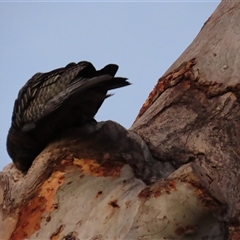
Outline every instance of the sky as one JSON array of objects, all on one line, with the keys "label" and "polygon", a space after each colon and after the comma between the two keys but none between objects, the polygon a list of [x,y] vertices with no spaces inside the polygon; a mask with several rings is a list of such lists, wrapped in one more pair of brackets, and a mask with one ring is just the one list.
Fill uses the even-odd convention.
[{"label": "sky", "polygon": [[193,40],[200,30],[204,23],[217,7],[220,1],[109,1],[91,1],[86,2],[80,1],[50,1],[39,2],[35,1],[0,1],[0,141],[0,170],[11,161],[6,151],[6,138],[11,122],[12,111],[14,102],[21,87],[37,72],[47,72],[66,65],[71,62],[78,62],[84,60],[92,62],[98,70],[111,62],[119,65],[117,76],[127,77],[133,85],[112,91],[115,95],[105,101],[96,116],[96,121],[114,120],[127,128],[131,126],[145,100],[157,81]]}]

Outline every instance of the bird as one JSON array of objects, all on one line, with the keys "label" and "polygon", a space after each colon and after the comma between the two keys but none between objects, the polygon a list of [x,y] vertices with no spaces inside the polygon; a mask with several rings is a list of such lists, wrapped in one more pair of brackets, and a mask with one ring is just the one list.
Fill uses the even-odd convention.
[{"label": "bird", "polygon": [[40,153],[58,134],[66,129],[80,127],[91,122],[96,122],[94,117],[101,106],[105,99],[112,95],[107,93],[110,90],[130,85],[128,78],[118,77],[114,77],[119,67],[115,64],[109,64],[97,71],[91,62],[85,61],[81,61],[77,63],[71,62],[64,67],[43,73],[37,73],[30,78],[20,90],[14,104],[10,128],[8,132],[6,146],[7,144],[7,151],[14,164],[21,172],[26,173],[31,166],[34,160]]}]

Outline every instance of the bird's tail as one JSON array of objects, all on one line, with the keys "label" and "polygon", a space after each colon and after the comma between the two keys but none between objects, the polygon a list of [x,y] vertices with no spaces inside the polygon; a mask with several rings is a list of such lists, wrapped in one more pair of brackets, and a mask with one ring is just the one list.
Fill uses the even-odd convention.
[{"label": "bird's tail", "polygon": [[[126,80],[128,80],[127,78],[119,77],[115,77],[111,79],[110,79],[107,81],[100,82],[98,86],[98,84],[96,84],[96,88],[101,88],[107,91],[110,90],[123,87],[126,86],[131,85],[131,83]],[[105,76],[104,74],[103,77]]]},{"label": "bird's tail", "polygon": [[119,65],[113,64],[109,64],[107,65],[103,68],[102,69],[97,71],[97,76],[105,75],[109,75],[113,77],[115,76],[116,72],[117,72],[119,67],[117,66]]}]

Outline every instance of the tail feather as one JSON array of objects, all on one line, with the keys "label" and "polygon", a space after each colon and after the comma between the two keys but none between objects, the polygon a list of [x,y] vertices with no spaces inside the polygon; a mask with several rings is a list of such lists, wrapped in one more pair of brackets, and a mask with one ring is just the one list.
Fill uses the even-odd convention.
[{"label": "tail feather", "polygon": [[98,86],[95,87],[99,87],[104,89],[109,90],[110,90],[123,87],[131,85],[131,83],[127,81],[129,79],[120,77],[116,77],[114,78],[109,81],[103,82]]},{"label": "tail feather", "polygon": [[119,67],[117,66],[119,65],[113,64],[109,64],[107,65],[103,68],[102,69],[97,71],[97,76],[106,75],[112,75],[110,76],[114,77],[116,73],[117,72]]}]

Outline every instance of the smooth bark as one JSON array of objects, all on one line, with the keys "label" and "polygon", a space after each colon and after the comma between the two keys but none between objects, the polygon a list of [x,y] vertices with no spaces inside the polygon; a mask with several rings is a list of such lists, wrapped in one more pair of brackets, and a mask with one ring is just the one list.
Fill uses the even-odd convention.
[{"label": "smooth bark", "polygon": [[[158,81],[156,86],[143,106],[135,122],[131,128],[143,138],[149,147],[154,157],[161,161],[170,162],[177,167],[189,162],[193,162],[196,172],[205,172],[205,178],[201,180],[214,196],[228,204],[228,212],[225,216],[227,220],[240,220],[240,43],[240,1],[223,1],[207,21],[193,42],[186,50]],[[215,190],[218,184],[219,190]]]},{"label": "smooth bark", "polygon": [[79,129],[66,130],[61,137],[52,142],[35,160],[33,165],[25,176],[10,163],[0,174],[0,239],[12,240],[27,239],[72,239],[195,239],[218,239],[239,239],[240,193],[240,71],[239,55],[240,51],[240,3],[223,1],[205,24],[195,40],[160,79],[146,101],[130,130],[126,130],[118,124],[110,121],[85,126]]}]

